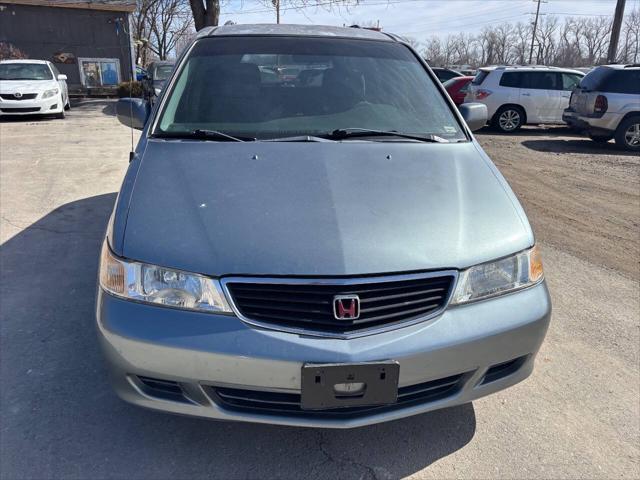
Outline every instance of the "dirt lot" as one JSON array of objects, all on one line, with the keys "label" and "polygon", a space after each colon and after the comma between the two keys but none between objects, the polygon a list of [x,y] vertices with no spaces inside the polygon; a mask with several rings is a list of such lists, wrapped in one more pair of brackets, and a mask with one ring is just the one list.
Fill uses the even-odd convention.
[{"label": "dirt lot", "polygon": [[640,227],[638,222],[640,213],[639,155],[619,151],[612,142],[602,146],[583,138],[572,136],[566,128],[551,127],[547,128],[526,128],[518,136],[506,136],[482,132],[478,136],[483,146],[507,178],[525,207],[532,222],[538,240],[566,251],[582,259],[616,270],[632,279],[638,280],[640,275]]},{"label": "dirt lot", "polygon": [[110,102],[88,102],[73,109],[66,120],[0,122],[0,342],[0,478],[360,478],[640,478],[640,270],[640,157],[618,152],[613,144],[597,146],[562,129],[527,128],[514,137],[481,132],[477,137],[510,182],[531,218],[543,255],[554,307],[552,324],[531,378],[508,390],[467,405],[376,426],[343,432],[212,422],[145,411],[119,401],[108,387],[93,328],[93,303],[98,249],[115,195],[127,165],[130,132],[116,122]]}]

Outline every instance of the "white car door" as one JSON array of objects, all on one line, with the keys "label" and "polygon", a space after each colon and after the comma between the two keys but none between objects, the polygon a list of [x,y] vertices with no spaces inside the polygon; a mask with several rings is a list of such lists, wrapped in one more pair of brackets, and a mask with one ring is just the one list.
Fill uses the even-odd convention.
[{"label": "white car door", "polygon": [[[561,77],[557,72],[549,71],[541,71],[539,72],[523,72],[524,77],[522,87],[520,90],[520,102],[527,112],[527,119],[528,123],[550,123],[561,122],[562,109],[560,108],[562,104]],[[555,113],[559,110],[559,114]]]}]

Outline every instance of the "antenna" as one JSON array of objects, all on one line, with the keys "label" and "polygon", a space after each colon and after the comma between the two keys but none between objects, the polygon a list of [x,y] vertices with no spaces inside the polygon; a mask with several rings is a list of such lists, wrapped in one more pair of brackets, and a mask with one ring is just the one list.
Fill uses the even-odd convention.
[{"label": "antenna", "polygon": [[[124,21],[121,16],[120,18],[123,22],[123,32],[127,35],[128,55],[130,65],[129,74],[130,81],[129,82],[129,92],[130,98],[133,98],[133,83],[135,79],[134,76],[135,68],[133,64],[132,51],[130,22],[128,30],[124,23]],[[134,149],[135,149],[134,142],[134,130],[132,126],[133,122],[133,104],[130,100],[129,104],[130,116],[131,149],[129,156],[130,163],[133,159],[135,154]],[[127,15],[127,19],[129,18]]]}]

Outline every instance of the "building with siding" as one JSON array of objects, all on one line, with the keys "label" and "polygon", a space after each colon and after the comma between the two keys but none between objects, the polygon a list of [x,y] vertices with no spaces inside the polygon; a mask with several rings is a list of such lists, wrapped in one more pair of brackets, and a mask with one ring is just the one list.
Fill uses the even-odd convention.
[{"label": "building with siding", "polygon": [[132,54],[130,32],[130,15],[136,8],[136,0],[0,0],[0,59],[15,58],[28,58],[48,60],[54,63],[60,72],[67,75],[70,92],[81,93],[108,93],[113,91],[119,82],[130,80],[135,66]]}]

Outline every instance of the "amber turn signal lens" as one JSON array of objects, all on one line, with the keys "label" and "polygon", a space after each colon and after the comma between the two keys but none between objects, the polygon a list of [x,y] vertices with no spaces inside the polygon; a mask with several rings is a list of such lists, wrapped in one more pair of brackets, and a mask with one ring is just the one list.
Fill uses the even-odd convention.
[{"label": "amber turn signal lens", "polygon": [[103,244],[101,255],[100,274],[100,283],[102,287],[111,292],[118,294],[123,294],[125,290],[125,273],[123,264],[111,255],[106,240]]},{"label": "amber turn signal lens", "polygon": [[534,246],[531,250],[529,258],[529,274],[531,282],[536,282],[542,278],[544,273],[541,254],[538,246]]}]

